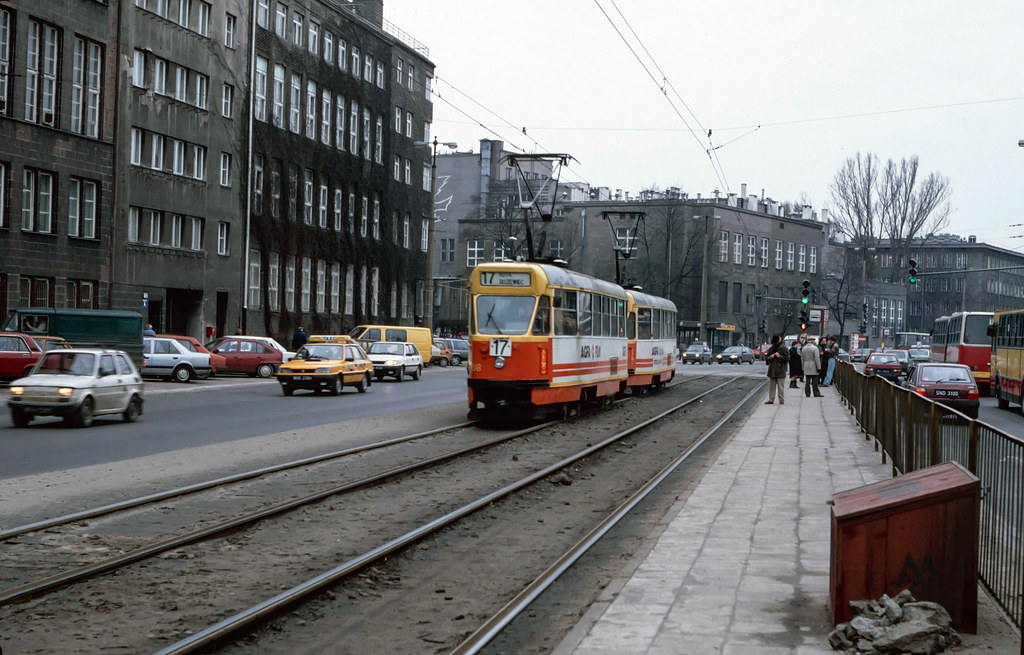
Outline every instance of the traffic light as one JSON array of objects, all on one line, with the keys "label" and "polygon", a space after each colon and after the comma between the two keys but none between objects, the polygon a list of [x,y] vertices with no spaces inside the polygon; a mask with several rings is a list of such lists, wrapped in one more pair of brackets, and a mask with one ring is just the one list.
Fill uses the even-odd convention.
[{"label": "traffic light", "polygon": [[800,315],[800,327],[801,331],[805,331],[808,329],[809,321],[809,314],[807,309],[802,309]]},{"label": "traffic light", "polygon": [[859,327],[859,332],[860,330],[861,334],[866,334],[868,326],[866,321],[862,321]]},{"label": "traffic light", "polygon": [[810,292],[810,281],[805,279],[802,283],[803,288],[801,292],[802,297],[800,302],[804,305],[806,305],[810,302],[809,298]]},{"label": "traffic light", "polygon": [[917,264],[916,260],[910,259],[908,263],[910,267],[909,272],[909,277],[908,282],[912,285],[916,284],[918,280],[917,277],[918,273],[916,268]]},{"label": "traffic light", "polygon": [[760,331],[766,335],[768,331],[767,326],[767,320],[763,318],[762,319],[760,325]]}]

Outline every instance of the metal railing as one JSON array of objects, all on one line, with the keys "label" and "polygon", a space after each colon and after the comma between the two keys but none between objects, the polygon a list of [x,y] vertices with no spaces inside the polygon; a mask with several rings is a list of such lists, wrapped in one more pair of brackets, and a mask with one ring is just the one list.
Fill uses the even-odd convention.
[{"label": "metal railing", "polygon": [[[874,440],[876,450],[881,450],[883,462],[891,463],[894,476],[953,460],[962,465],[980,480],[982,489],[980,510],[978,574],[983,585],[1020,630],[1024,625],[1024,441],[878,377],[865,376],[850,364],[842,363],[836,367],[835,386],[868,438]],[[1024,641],[1020,653],[1024,655]]]}]

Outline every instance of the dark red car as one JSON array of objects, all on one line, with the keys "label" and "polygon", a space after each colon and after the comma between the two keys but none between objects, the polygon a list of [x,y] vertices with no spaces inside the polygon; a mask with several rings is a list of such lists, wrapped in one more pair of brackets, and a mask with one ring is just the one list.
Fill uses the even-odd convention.
[{"label": "dark red car", "polygon": [[899,382],[902,376],[902,369],[901,364],[896,355],[885,353],[871,353],[865,364],[864,373],[869,376],[876,375],[890,380],[894,382]]},{"label": "dark red car", "polygon": [[283,359],[282,353],[259,339],[241,336],[219,338],[210,349],[211,353],[223,356],[225,360],[225,372],[242,373],[252,376],[267,378],[274,376]]},{"label": "dark red car", "polygon": [[972,418],[977,419],[979,410],[979,390],[970,369],[965,365],[941,363],[921,363],[916,366],[905,386],[922,396],[957,410]]},{"label": "dark red car", "polygon": [[32,337],[26,334],[14,332],[0,332],[0,381],[9,381],[25,376],[43,354],[42,350]]}]

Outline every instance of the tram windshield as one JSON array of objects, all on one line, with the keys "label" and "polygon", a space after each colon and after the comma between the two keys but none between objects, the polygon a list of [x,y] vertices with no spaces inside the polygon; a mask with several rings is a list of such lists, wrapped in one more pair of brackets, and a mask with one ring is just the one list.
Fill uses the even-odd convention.
[{"label": "tram windshield", "polygon": [[528,296],[495,296],[484,295],[476,297],[476,320],[478,333],[487,334],[520,335],[525,334],[530,326],[530,321],[536,301],[536,297]]},{"label": "tram windshield", "polygon": [[988,326],[992,320],[990,315],[980,314],[982,315],[969,315],[966,317],[963,341],[966,344],[970,344],[989,345],[991,341],[987,334]]}]

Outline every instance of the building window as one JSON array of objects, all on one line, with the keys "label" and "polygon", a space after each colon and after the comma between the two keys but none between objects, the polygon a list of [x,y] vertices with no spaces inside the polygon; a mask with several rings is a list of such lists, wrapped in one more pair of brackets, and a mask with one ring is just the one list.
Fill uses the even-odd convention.
[{"label": "building window", "polygon": [[222,86],[222,102],[221,111],[223,117],[231,118],[232,114],[233,94],[234,89],[232,85],[224,83]]},{"label": "building window", "polygon": [[719,262],[723,263],[727,263],[729,254],[728,252],[729,244],[729,232],[725,231],[720,231],[719,242]]},{"label": "building window", "polygon": [[195,104],[199,109],[207,110],[208,93],[209,79],[206,75],[196,74],[195,81]]},{"label": "building window", "polygon": [[347,267],[346,273],[345,294],[345,314],[349,315],[353,314],[354,306],[353,298],[354,294],[354,266],[350,264]]},{"label": "building window", "polygon": [[162,95],[166,95],[167,64],[165,60],[159,58],[155,58],[154,63],[154,93]]},{"label": "building window", "polygon": [[267,281],[268,293],[268,309],[274,312],[279,311],[280,307],[279,291],[280,257],[278,253],[270,253],[268,260],[268,277]]},{"label": "building window", "polygon": [[191,0],[179,0],[179,9],[178,24],[187,29],[189,27],[191,8]]},{"label": "building window", "polygon": [[326,313],[326,263],[319,259],[316,264],[316,312],[321,313]]},{"label": "building window", "polygon": [[325,30],[324,35],[323,57],[326,62],[331,63],[333,62],[334,48],[333,34],[330,32]]},{"label": "building window", "polygon": [[816,273],[817,265],[817,250],[816,246],[810,246],[810,250],[809,271],[812,275]]},{"label": "building window", "polygon": [[422,189],[430,193],[432,184],[431,183],[431,167],[424,163],[422,171]]},{"label": "building window", "polygon": [[130,162],[131,164],[141,166],[142,164],[143,148],[143,133],[141,129],[132,127],[131,130],[131,143]]},{"label": "building window", "polygon": [[393,171],[393,176],[396,181],[401,181],[401,158],[398,154],[394,156]]},{"label": "building window", "polygon": [[308,26],[308,42],[307,44],[308,50],[312,55],[317,56],[318,54],[319,40],[319,24],[315,21],[311,19]]},{"label": "building window", "polygon": [[426,252],[428,248],[429,230],[429,221],[426,217],[421,222],[421,251]]},{"label": "building window", "polygon": [[330,91],[324,89],[321,93],[321,122],[320,139],[323,144],[330,145],[332,108],[331,95]]},{"label": "building window", "polygon": [[412,136],[412,132],[413,118],[411,112],[406,112],[405,136],[411,138]]},{"label": "building window", "polygon": [[306,97],[305,136],[312,140],[316,140],[316,115],[317,87],[315,82],[311,80],[307,80]]},{"label": "building window", "polygon": [[6,115],[8,112],[9,90],[10,88],[8,83],[10,67],[11,28],[12,24],[10,11],[0,8],[0,115]]},{"label": "building window", "polygon": [[383,164],[383,117],[378,117],[376,121],[374,149],[374,161],[378,164]]},{"label": "building window", "polygon": [[322,184],[319,188],[319,204],[318,209],[319,227],[323,228],[327,228],[328,210],[328,187]]},{"label": "building window", "polygon": [[378,316],[379,310],[379,267],[373,267],[371,274],[371,315],[375,317]]},{"label": "building window", "polygon": [[339,70],[345,71],[348,62],[347,57],[347,41],[341,38],[339,38],[337,45],[337,55],[336,59]]},{"label": "building window", "polygon": [[303,181],[303,222],[308,225],[313,225],[313,173],[311,169],[305,169]]},{"label": "building window", "polygon": [[230,153],[224,153],[222,152],[220,160],[220,185],[224,187],[230,187],[232,156]]},{"label": "building window", "polygon": [[184,234],[184,220],[183,216],[176,214],[172,215],[171,232],[171,248],[181,248]]},{"label": "building window", "polygon": [[266,121],[266,93],[268,64],[268,60],[262,57],[256,57],[256,70],[254,100],[254,116],[256,120]]},{"label": "building window", "polygon": [[734,235],[733,258],[733,264],[742,264],[742,257],[743,235],[738,233]]},{"label": "building window", "polygon": [[345,150],[345,129],[344,122],[346,101],[343,96],[337,96],[335,100],[335,147],[340,150]]},{"label": "building window", "polygon": [[401,135],[402,131],[402,122],[403,110],[399,107],[395,107],[395,132]]},{"label": "building window", "polygon": [[780,241],[776,241],[775,266],[775,270],[782,270],[783,266],[783,243]]},{"label": "building window", "polygon": [[787,242],[787,270],[792,271],[794,270],[795,250],[795,244],[791,242]]},{"label": "building window", "polygon": [[358,103],[353,100],[350,105],[349,126],[350,135],[349,144],[349,152],[354,155],[358,155],[358,124],[359,112]]},{"label": "building window", "polygon": [[277,2],[275,10],[275,33],[282,39],[286,37],[287,16],[288,10],[287,5]]},{"label": "building window", "polygon": [[96,225],[97,187],[96,182],[72,178],[69,187],[68,235],[93,240],[96,236]]},{"label": "building window", "polygon": [[349,231],[352,235],[356,233],[356,223],[355,219],[356,205],[356,195],[353,191],[348,194],[348,221]]},{"label": "building window", "polygon": [[798,261],[798,271],[802,273],[806,271],[806,244],[799,244]]},{"label": "building window", "polygon": [[372,221],[372,238],[376,240],[380,239],[380,198],[374,198]]},{"label": "building window", "polygon": [[311,258],[304,256],[301,260],[301,277],[300,300],[300,311],[305,313],[310,311],[311,275]]},{"label": "building window", "polygon": [[183,102],[186,100],[187,90],[187,69],[180,66],[175,66],[175,80],[174,97],[175,99]]},{"label": "building window", "polygon": [[453,263],[455,258],[455,238],[442,238],[440,241],[440,263]]},{"label": "building window", "polygon": [[139,242],[140,209],[136,207],[130,207],[129,213],[128,230],[128,242]]},{"label": "building window", "polygon": [[297,12],[293,13],[292,26],[292,40],[294,45],[301,47],[303,38],[304,16]]},{"label": "building window", "polygon": [[249,253],[248,292],[248,307],[251,309],[258,309],[260,305],[261,285],[261,264],[259,251],[255,249],[251,249]]},{"label": "building window", "polygon": [[757,238],[754,236],[748,236],[747,261],[748,266],[756,266],[756,248]]},{"label": "building window", "polygon": [[407,87],[409,90],[413,90],[414,84],[414,67],[410,64],[407,68]]},{"label": "building window", "polygon": [[203,251],[203,218],[193,217],[191,220],[191,242],[190,246],[193,251]]},{"label": "building window", "polygon": [[161,244],[162,232],[162,212],[152,210],[148,210],[150,220],[149,223],[149,245],[158,246]]},{"label": "building window", "polygon": [[[0,228],[8,228],[8,176],[10,169],[9,164],[0,162]],[[3,300],[0,298],[0,304],[3,304]]]},{"label": "building window", "polygon": [[96,281],[74,280],[68,280],[66,286],[66,307],[82,309],[91,309],[95,307],[94,292],[95,294]]},{"label": "building window", "polygon": [[384,87],[384,82],[385,70],[383,62],[378,61],[376,65],[376,87],[383,89]]},{"label": "building window", "polygon": [[[407,212],[403,219],[403,231],[402,244],[404,248],[408,249],[410,246],[410,225],[411,217]],[[482,244],[481,246],[481,257],[482,255]]]},{"label": "building window", "polygon": [[269,0],[257,0],[257,23],[259,27],[267,29],[269,24]]},{"label": "building window", "polygon": [[399,57],[396,62],[396,84],[401,85],[403,81],[403,75],[404,61]]},{"label": "building window", "polygon": [[301,77],[297,74],[291,74],[290,86],[289,107],[289,127],[290,131],[296,134],[301,133],[300,121],[301,103]]},{"label": "building window", "polygon": [[285,310],[289,312],[294,311],[295,279],[295,264],[293,258],[288,257],[285,267]]},{"label": "building window", "polygon": [[52,233],[53,177],[51,173],[38,171],[26,168],[23,173],[22,214],[22,230],[31,232]]},{"label": "building window", "polygon": [[217,251],[218,255],[228,256],[229,252],[229,237],[230,223],[221,221],[218,225],[218,230]]},{"label": "building window", "polygon": [[[211,10],[211,5],[200,0],[199,5],[197,25],[197,32],[206,38],[209,34],[209,21]],[[232,38],[229,42],[226,32],[225,39],[225,46],[233,48],[233,30],[234,16],[228,14],[226,23],[230,23],[232,27]]]},{"label": "building window", "polygon": [[404,180],[405,184],[410,185],[411,183],[411,161],[407,158],[404,163]]},{"label": "building window", "polygon": [[339,189],[335,189],[334,194],[334,202],[333,206],[334,220],[334,230],[340,232],[342,229],[342,191]]},{"label": "building window", "polygon": [[27,39],[25,119],[30,122],[37,122],[47,125],[55,125],[55,111],[58,94],[57,81],[57,70],[60,59],[58,33],[55,27],[30,19]]},{"label": "building window", "polygon": [[283,126],[284,117],[285,75],[285,67],[277,63],[274,67],[274,74],[272,92],[272,104],[271,121],[274,126],[279,128]]},{"label": "building window", "polygon": [[761,252],[760,256],[761,260],[761,268],[769,268],[769,250],[770,238],[761,237]]},{"label": "building window", "polygon": [[967,253],[962,252],[956,254],[956,269],[963,269],[967,268]]},{"label": "building window", "polygon": [[365,159],[369,160],[371,156],[370,140],[371,136],[370,112],[368,108],[364,107],[363,110],[363,147],[362,154]]},{"label": "building window", "polygon": [[373,57],[367,53],[364,57],[363,80],[372,83],[373,81],[374,66],[373,65]]},{"label": "building window", "polygon": [[[145,88],[145,52],[136,49],[133,54],[132,81],[133,86],[141,88]],[[0,51],[2,51],[2,43],[0,43]],[[0,12],[0,16],[3,16],[2,12]]]},{"label": "building window", "polygon": [[270,213],[273,218],[278,218],[280,214],[281,182],[281,164],[279,160],[275,160],[271,172],[271,200]]},{"label": "building window", "polygon": [[432,100],[431,96],[432,84],[432,78],[428,76],[424,76],[425,98],[428,102]]},{"label": "building window", "polygon": [[195,179],[202,180],[206,179],[205,171],[206,149],[204,146],[194,145],[193,148],[194,159],[193,168],[193,175]]},{"label": "building window", "polygon": [[101,89],[101,77],[103,57],[102,47],[98,43],[75,37],[74,48],[72,90],[72,104],[71,127],[72,131],[94,138],[98,137]]},{"label": "building window", "polygon": [[264,156],[260,153],[255,153],[253,160],[253,179],[252,202],[252,212],[255,214],[262,214],[263,209],[262,205],[263,201],[264,173]]},{"label": "building window", "polygon": [[367,196],[363,194],[361,201],[361,209],[359,233],[362,237],[367,237],[367,230],[369,206]]}]

